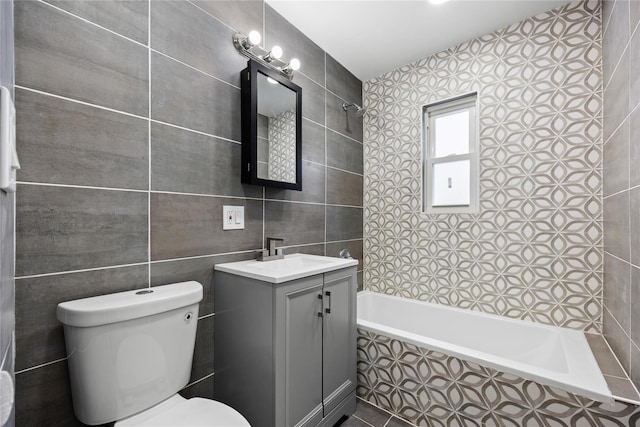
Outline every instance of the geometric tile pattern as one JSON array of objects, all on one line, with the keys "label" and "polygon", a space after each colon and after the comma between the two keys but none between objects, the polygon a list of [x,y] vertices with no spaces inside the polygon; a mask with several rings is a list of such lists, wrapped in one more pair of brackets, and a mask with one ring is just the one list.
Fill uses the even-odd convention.
[{"label": "geometric tile pattern", "polygon": [[268,169],[268,179],[289,182],[296,182],[296,118],[295,109],[293,109],[268,118],[268,133],[269,147],[268,160],[269,164]]},{"label": "geometric tile pattern", "polygon": [[[602,310],[602,127],[601,18],[598,0],[571,3],[462,44],[390,72],[364,83],[364,102],[367,109],[364,130],[364,242],[365,258],[364,287],[368,290],[582,330],[600,331]],[[479,103],[479,206],[479,214],[427,214],[422,212],[421,117],[423,105],[477,90]]]},{"label": "geometric tile pattern", "polygon": [[363,330],[358,330],[358,396],[418,426],[510,426],[514,427],[563,426],[587,427],[594,426],[640,426],[640,407],[616,401],[612,404],[601,403],[552,387],[547,386],[463,360]]}]

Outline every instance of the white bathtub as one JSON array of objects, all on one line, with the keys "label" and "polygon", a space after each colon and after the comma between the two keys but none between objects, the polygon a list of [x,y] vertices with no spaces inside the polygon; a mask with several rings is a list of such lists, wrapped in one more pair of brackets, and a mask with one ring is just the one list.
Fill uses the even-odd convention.
[{"label": "white bathtub", "polygon": [[579,331],[545,325],[441,305],[364,291],[358,294],[357,309],[357,323],[359,328],[428,349],[473,362],[546,385],[552,386],[602,402],[614,402],[611,394],[583,333]]}]

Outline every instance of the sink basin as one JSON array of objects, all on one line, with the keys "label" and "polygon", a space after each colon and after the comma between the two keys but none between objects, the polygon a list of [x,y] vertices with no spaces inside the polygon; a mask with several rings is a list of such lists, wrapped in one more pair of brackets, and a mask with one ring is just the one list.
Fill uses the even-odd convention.
[{"label": "sink basin", "polygon": [[358,260],[303,254],[286,255],[283,259],[268,261],[262,261],[252,260],[220,264],[215,265],[215,270],[272,283],[281,283],[317,274],[325,273],[331,271],[351,266],[357,265]]}]

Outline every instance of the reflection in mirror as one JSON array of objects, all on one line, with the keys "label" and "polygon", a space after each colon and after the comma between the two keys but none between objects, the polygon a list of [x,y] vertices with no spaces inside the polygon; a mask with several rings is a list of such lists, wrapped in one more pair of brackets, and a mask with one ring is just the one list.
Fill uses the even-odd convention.
[{"label": "reflection in mirror", "polygon": [[257,170],[257,178],[292,183],[296,183],[296,92],[281,84],[276,80],[258,72],[257,77],[258,86],[257,105],[258,120],[257,127],[257,151],[258,155]]}]

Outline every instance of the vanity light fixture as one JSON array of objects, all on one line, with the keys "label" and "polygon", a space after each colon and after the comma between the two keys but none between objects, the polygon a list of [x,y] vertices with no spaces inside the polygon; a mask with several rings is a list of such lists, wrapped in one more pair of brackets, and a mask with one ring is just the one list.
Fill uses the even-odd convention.
[{"label": "vanity light fixture", "polygon": [[280,46],[274,45],[271,49],[266,55],[262,56],[262,59],[267,62],[271,63],[274,59],[280,59],[282,56],[283,52]]},{"label": "vanity light fixture", "polygon": [[282,70],[286,72],[290,71],[289,70],[293,71],[297,71],[300,67],[301,64],[299,60],[295,58],[293,58],[289,63],[284,66]]},{"label": "vanity light fixture", "polygon": [[[255,30],[252,30],[247,37],[242,34],[242,38],[237,41],[242,45],[242,47],[246,49],[250,49],[254,46],[260,45],[261,40],[261,36],[259,32]],[[234,43],[236,43],[235,35],[234,37]]]},{"label": "vanity light fixture", "polygon": [[233,39],[233,43],[239,53],[264,65],[279,72],[284,76],[291,80],[293,77],[293,72],[300,68],[300,61],[294,57],[288,62],[282,59],[283,52],[281,47],[277,46],[273,46],[269,51],[259,46],[261,39],[260,32],[253,30],[247,35],[239,32],[234,34]]}]

